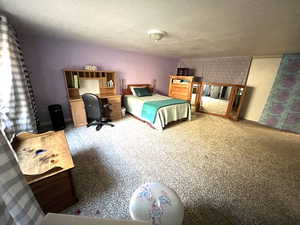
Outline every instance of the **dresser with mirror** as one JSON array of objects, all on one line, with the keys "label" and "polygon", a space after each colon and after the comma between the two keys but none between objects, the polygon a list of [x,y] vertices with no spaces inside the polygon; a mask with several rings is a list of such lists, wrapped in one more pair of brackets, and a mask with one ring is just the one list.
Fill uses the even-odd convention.
[{"label": "dresser with mirror", "polygon": [[219,116],[225,117],[234,120],[238,120],[242,105],[246,92],[246,86],[244,85],[229,84],[223,83],[201,82],[200,97],[201,95],[200,101],[200,105],[197,111]]}]

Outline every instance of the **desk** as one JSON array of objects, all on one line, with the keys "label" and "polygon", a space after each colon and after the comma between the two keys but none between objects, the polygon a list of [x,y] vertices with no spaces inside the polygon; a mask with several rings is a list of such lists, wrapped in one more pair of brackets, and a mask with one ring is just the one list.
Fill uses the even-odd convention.
[{"label": "desk", "polygon": [[107,98],[109,103],[111,104],[111,120],[117,120],[122,118],[121,107],[121,95],[117,95],[117,77],[116,72],[112,71],[103,71],[97,70],[93,71],[76,69],[64,69],[65,81],[65,85],[67,90],[68,98],[69,102],[74,125],[76,127],[87,125],[87,121],[84,104],[82,98],[81,100],[80,94],[87,93],[102,93],[97,96],[103,98]]},{"label": "desk", "polygon": [[[74,126],[77,127],[83,126],[87,125],[87,121],[84,104],[82,99],[79,97],[69,98],[70,105]],[[122,118],[121,107],[121,95],[98,95],[99,98],[107,98],[109,103],[111,104],[111,119],[113,120],[117,120]]]},{"label": "desk", "polygon": [[[73,185],[71,171],[74,167],[72,158],[66,138],[63,131],[54,132],[52,131],[46,133],[40,134],[24,133],[17,135],[12,144],[19,159],[19,164],[23,173],[26,171],[26,174],[36,174],[35,171],[41,171],[48,165],[48,170],[38,175],[24,175],[42,209],[45,213],[50,212],[59,212],[77,202]],[[46,149],[47,152],[38,157],[35,153],[39,149]],[[32,151],[31,157],[23,157],[26,155],[30,154]]]}]

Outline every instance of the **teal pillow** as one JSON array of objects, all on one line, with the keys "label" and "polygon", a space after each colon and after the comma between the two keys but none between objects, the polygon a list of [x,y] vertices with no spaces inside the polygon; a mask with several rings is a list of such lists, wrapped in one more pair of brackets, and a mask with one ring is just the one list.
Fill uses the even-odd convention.
[{"label": "teal pillow", "polygon": [[134,90],[136,94],[136,96],[141,97],[148,96],[152,96],[152,94],[150,90],[148,89],[150,88],[134,88]]}]

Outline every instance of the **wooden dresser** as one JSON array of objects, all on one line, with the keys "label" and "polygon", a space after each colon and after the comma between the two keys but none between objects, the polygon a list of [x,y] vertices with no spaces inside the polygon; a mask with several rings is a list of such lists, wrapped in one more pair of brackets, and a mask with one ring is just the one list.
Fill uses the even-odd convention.
[{"label": "wooden dresser", "polygon": [[[200,107],[201,95],[202,87],[202,83],[198,81],[194,81],[194,76],[186,76],[170,75],[169,78],[169,97],[185,100],[189,101],[193,107],[194,105],[196,110],[194,111],[199,112]],[[192,97],[192,93],[196,96],[193,104]]]},{"label": "wooden dresser", "polygon": [[107,98],[109,103],[111,104],[111,120],[117,120],[122,118],[121,107],[121,95],[117,95],[117,82],[116,73],[113,71],[94,71],[71,69],[65,69],[64,72],[66,84],[67,92],[70,105],[70,108],[73,120],[74,126],[77,127],[83,126],[87,124],[87,120],[83,101],[80,96],[81,92],[84,90],[88,90],[85,84],[84,87],[81,87],[80,82],[85,82],[90,85],[94,86],[96,84],[97,88],[94,87],[94,90],[100,98]]},{"label": "wooden dresser", "polygon": [[190,101],[192,96],[192,92],[193,82],[194,77],[192,76],[184,76],[170,75],[169,84],[169,97],[186,100]]}]

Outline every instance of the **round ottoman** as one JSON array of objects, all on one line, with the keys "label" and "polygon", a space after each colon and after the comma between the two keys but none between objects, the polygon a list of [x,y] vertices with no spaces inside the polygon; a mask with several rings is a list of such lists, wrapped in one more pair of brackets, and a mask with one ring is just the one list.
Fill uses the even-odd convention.
[{"label": "round ottoman", "polygon": [[175,191],[174,191],[165,185],[158,183],[146,183],[138,188],[133,194],[130,201],[129,209],[130,215],[133,220],[142,220],[147,221],[151,220],[153,225],[181,225],[183,220],[184,214],[184,208],[182,203]]}]

